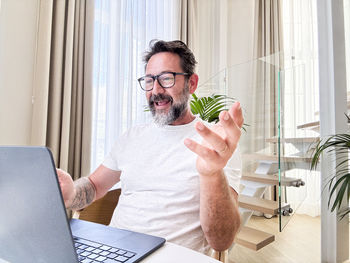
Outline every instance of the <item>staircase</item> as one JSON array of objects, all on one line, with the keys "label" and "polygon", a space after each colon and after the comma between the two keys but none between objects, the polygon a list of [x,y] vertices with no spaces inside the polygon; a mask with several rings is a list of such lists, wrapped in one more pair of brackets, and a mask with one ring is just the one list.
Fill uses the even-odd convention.
[{"label": "staircase", "polygon": [[[235,240],[235,244],[238,244],[254,250],[258,250],[269,244],[275,240],[274,235],[255,229],[245,226],[254,212],[259,212],[268,216],[272,216],[279,215],[280,210],[282,216],[288,216],[294,212],[288,203],[282,203],[280,208],[278,201],[263,199],[264,193],[272,186],[299,187],[306,185],[301,179],[285,177],[283,172],[293,169],[310,169],[310,163],[312,159],[309,153],[311,145],[319,141],[319,137],[306,137],[304,138],[286,138],[280,139],[280,143],[291,143],[299,152],[295,154],[287,156],[280,156],[281,179],[279,183],[278,168],[278,156],[261,153],[253,153],[243,155],[243,159],[248,159],[257,162],[257,167],[254,173],[243,173],[241,180],[241,188],[243,188],[239,196],[239,204],[241,215],[242,227]],[[265,141],[271,143],[278,143],[278,138],[270,138]]]},{"label": "staircase", "polygon": [[[261,212],[265,214],[278,215],[279,211],[279,206],[278,202],[270,200],[244,195],[240,195],[238,200],[239,202],[239,207],[252,210],[254,211]],[[289,211],[291,207],[287,204],[282,203],[284,204],[281,204],[281,210],[284,211]]]},{"label": "staircase", "polygon": [[[260,174],[249,173],[242,175],[242,180],[257,182],[264,183],[270,185],[279,185],[279,181],[278,174],[271,175],[267,174]],[[290,187],[291,186],[299,187],[305,185],[305,184],[301,179],[285,177],[281,177],[281,183],[280,181],[281,186],[286,186]]]}]

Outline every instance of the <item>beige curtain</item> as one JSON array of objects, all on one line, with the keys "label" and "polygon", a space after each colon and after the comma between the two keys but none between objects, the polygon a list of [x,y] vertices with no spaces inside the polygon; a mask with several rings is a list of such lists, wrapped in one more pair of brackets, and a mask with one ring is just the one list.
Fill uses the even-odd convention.
[{"label": "beige curtain", "polygon": [[198,13],[198,4],[197,0],[182,0],[181,3],[181,7],[179,10],[181,19],[180,20],[181,24],[180,28],[180,32],[181,40],[188,45],[189,48],[194,52],[195,52],[196,46],[199,43],[195,40],[198,38],[198,25],[197,21]]},{"label": "beige curtain", "polygon": [[[260,0],[256,2],[255,10],[254,57],[257,59],[252,62],[253,74],[253,81],[251,97],[253,102],[251,111],[252,113],[248,136],[249,134],[249,152],[254,153],[258,152],[263,154],[274,155],[278,154],[277,143],[268,143],[266,139],[277,137],[278,133],[278,88],[279,72],[283,67],[283,52],[282,14],[282,5],[280,0]],[[244,161],[244,170],[248,172],[254,172],[257,166],[258,160]],[[264,197],[270,200],[276,200],[278,194],[272,186],[271,189],[265,192]],[[262,213],[255,212],[254,215],[262,215]]]},{"label": "beige curtain", "polygon": [[92,91],[92,67],[93,19],[93,1],[79,0],[72,0],[68,1],[62,0],[52,1],[40,1],[36,58],[34,76],[32,133],[31,138],[32,145],[45,145],[51,149],[57,166],[69,172],[74,179],[88,175],[90,170],[91,119]]},{"label": "beige curtain", "polygon": [[252,98],[254,102],[252,104],[252,121],[250,130],[251,140],[250,151],[255,152],[264,150],[268,154],[277,154],[276,149],[276,145],[266,143],[266,139],[277,136],[278,110],[278,71],[283,68],[283,58],[282,56],[283,44],[282,23],[281,18],[282,14],[281,3],[279,0],[260,0],[256,1],[255,14],[254,51],[253,72],[253,81]]}]

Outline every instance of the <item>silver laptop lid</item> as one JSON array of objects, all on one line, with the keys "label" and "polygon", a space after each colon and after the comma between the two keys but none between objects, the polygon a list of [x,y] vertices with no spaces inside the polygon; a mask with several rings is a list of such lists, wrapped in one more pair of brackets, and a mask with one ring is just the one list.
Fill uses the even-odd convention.
[{"label": "silver laptop lid", "polygon": [[0,147],[0,255],[0,259],[14,263],[21,263],[25,262],[32,263],[47,263],[78,262],[75,251],[67,217],[57,179],[55,167],[50,151],[44,147]]}]

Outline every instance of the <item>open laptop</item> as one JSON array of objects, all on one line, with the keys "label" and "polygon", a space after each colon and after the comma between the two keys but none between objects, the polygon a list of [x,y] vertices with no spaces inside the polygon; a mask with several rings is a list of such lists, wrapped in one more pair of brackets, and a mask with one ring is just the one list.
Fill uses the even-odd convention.
[{"label": "open laptop", "polygon": [[85,221],[73,219],[69,222],[66,213],[52,156],[49,150],[44,147],[0,147],[0,262],[23,263],[48,263],[105,262],[109,263],[130,262],[137,262],[164,244],[165,239],[110,227]]}]

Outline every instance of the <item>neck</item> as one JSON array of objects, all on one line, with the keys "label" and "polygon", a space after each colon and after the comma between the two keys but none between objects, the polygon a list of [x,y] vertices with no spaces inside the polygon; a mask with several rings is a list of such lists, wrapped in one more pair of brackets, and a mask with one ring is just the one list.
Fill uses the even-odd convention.
[{"label": "neck", "polygon": [[169,125],[182,125],[187,124],[191,122],[195,119],[195,117],[190,110],[187,110],[186,113],[181,116],[176,120],[172,123]]}]

